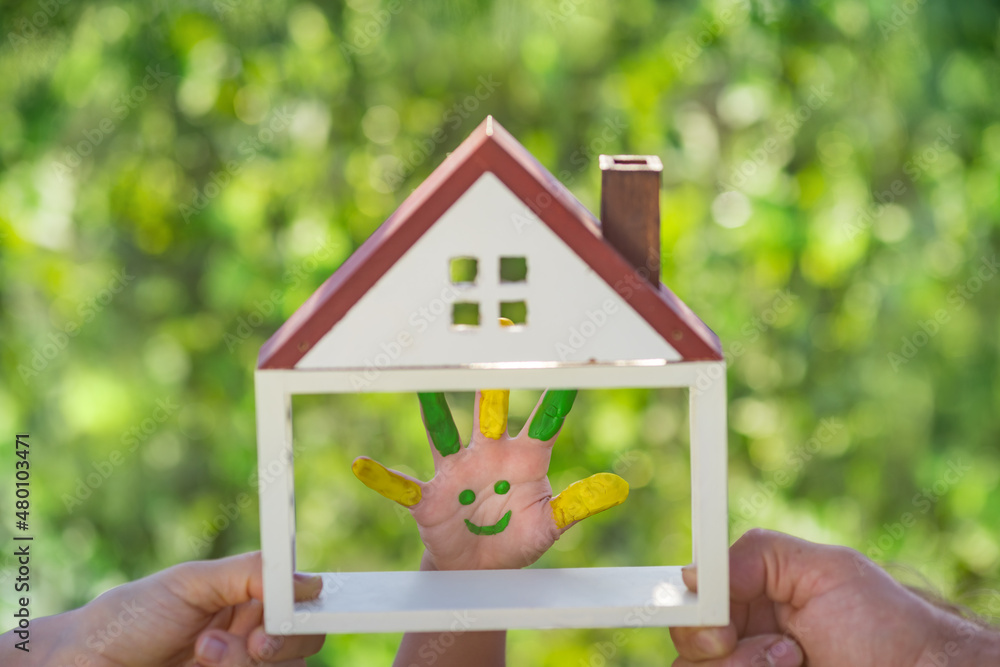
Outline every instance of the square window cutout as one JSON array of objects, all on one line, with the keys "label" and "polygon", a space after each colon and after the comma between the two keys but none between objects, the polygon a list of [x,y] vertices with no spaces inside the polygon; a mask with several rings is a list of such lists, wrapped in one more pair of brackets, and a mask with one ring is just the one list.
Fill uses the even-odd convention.
[{"label": "square window cutout", "polygon": [[527,309],[525,301],[500,302],[500,316],[511,320],[515,325],[522,326],[527,324]]},{"label": "square window cutout", "polygon": [[478,260],[473,257],[455,257],[450,260],[450,269],[449,273],[451,282],[455,284],[471,284],[476,282],[478,271]]},{"label": "square window cutout", "polygon": [[500,281],[505,283],[514,282],[525,282],[527,273],[527,263],[525,257],[500,257]]},{"label": "square window cutout", "polygon": [[478,327],[480,323],[479,302],[454,302],[452,312],[452,325],[459,327]]}]

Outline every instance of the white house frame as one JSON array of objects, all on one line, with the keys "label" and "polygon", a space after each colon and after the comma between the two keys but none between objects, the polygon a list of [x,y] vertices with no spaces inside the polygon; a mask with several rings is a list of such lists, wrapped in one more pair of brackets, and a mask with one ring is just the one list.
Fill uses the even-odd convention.
[{"label": "white house frame", "polygon": [[[655,258],[636,268],[633,221],[660,186],[657,159],[602,157],[602,170],[623,172],[624,200],[603,202],[604,231],[591,214],[494,120],[488,117],[262,348],[255,376],[265,628],[271,634],[476,630],[520,628],[725,625],[729,615],[725,364],[717,337],[658,280],[658,200],[643,229],[656,225]],[[315,601],[294,603],[295,541],[292,396],[368,392],[474,391],[486,387],[520,388],[689,388],[693,557],[698,566],[698,593],[686,591],[678,566],[435,572],[360,572],[324,574],[323,594]],[[447,260],[473,256],[477,261],[477,280],[452,284]],[[500,302],[525,301],[528,319],[519,326],[499,327]],[[500,257],[524,258],[528,279],[510,284],[500,281]],[[478,326],[456,326],[451,317],[453,302],[478,303]],[[623,221],[625,240],[615,239],[611,223],[617,214]],[[606,182],[606,193],[619,186]]]}]

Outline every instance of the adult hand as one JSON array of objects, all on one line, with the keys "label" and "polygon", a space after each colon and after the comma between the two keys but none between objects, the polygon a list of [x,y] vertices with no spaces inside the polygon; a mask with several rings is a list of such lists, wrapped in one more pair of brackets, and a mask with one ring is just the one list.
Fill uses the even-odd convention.
[{"label": "adult hand", "polygon": [[[731,623],[725,628],[672,628],[671,635],[680,656],[673,667],[697,665],[704,667],[796,667],[807,663],[811,667],[947,666],[1000,664],[1000,637],[989,629],[937,607],[899,584],[861,553],[842,547],[819,545],[779,533],[754,528],[738,540],[730,551]],[[693,567],[684,569],[684,581],[691,590],[695,590],[696,571]]]},{"label": "adult hand", "polygon": [[[305,666],[303,657],[317,653],[324,641],[324,636],[268,636],[262,628],[262,586],[260,553],[255,552],[218,560],[184,563],[137,581],[116,587],[79,609],[44,620],[43,633],[57,648],[37,664],[82,665],[89,667],[118,667],[124,665],[232,667],[263,663],[290,666]],[[294,585],[296,600],[317,598],[322,586],[321,577],[296,575]]]},{"label": "adult hand", "polygon": [[577,394],[574,390],[546,390],[529,419],[527,428],[512,438],[507,432],[508,390],[485,390],[476,393],[473,433],[467,447],[463,447],[443,393],[424,393],[418,395],[435,465],[435,476],[425,483],[386,468],[365,456],[354,460],[353,472],[365,485],[410,509],[427,550],[424,566],[443,570],[522,568],[536,561],[564,531],[579,521],[625,501],[629,487],[623,479],[610,473],[600,473],[573,484],[554,499],[547,475],[552,447]]}]

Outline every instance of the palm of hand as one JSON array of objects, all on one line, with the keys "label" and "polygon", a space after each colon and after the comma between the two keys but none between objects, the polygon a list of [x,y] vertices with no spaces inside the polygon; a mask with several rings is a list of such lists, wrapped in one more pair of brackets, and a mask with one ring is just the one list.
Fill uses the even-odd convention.
[{"label": "palm of hand", "polygon": [[438,569],[478,569],[519,568],[533,563],[551,546],[561,533],[554,520],[549,502],[553,494],[547,475],[552,443],[539,443],[522,434],[514,438],[502,437],[494,442],[480,435],[472,439],[470,446],[448,457],[435,457],[436,474],[424,487],[423,500],[411,509],[425,544]]},{"label": "palm of hand", "polygon": [[434,566],[443,570],[521,568],[535,562],[573,523],[625,501],[629,486],[615,474],[599,474],[572,485],[555,500],[547,476],[552,447],[577,392],[549,391],[543,396],[522,432],[512,438],[506,431],[506,392],[495,390],[476,393],[473,433],[468,446],[462,448],[442,394],[420,394],[423,415],[435,464],[435,476],[426,483],[387,469],[365,457],[356,458],[353,468],[359,479],[374,490],[409,507]]}]

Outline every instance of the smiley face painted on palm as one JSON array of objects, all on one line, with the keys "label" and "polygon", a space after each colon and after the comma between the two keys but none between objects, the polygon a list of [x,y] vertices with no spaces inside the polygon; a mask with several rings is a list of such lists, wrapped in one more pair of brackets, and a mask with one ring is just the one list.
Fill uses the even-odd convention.
[{"label": "smiley face painted on palm", "polygon": [[513,437],[507,433],[507,391],[487,390],[476,393],[473,434],[466,447],[462,445],[443,394],[419,394],[420,405],[434,460],[435,475],[425,483],[388,469],[363,456],[352,464],[356,476],[370,488],[410,509],[428,553],[436,567],[443,570],[520,568],[535,562],[573,523],[622,502],[627,495],[627,484],[615,475],[602,473],[572,485],[555,499],[547,476],[552,447],[577,392],[568,390],[547,391],[529,418],[529,426]]},{"label": "smiley face painted on palm", "polygon": [[[472,522],[468,519],[465,519],[465,524],[469,531],[475,535],[495,535],[504,531],[509,523],[512,515],[512,510],[508,510],[496,523],[489,526],[481,526]],[[463,505],[472,505],[476,500],[476,493],[470,489],[465,489],[459,495],[459,503]],[[494,486],[494,492],[499,495],[506,494],[510,489],[510,483],[505,480],[500,480]]]}]

